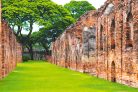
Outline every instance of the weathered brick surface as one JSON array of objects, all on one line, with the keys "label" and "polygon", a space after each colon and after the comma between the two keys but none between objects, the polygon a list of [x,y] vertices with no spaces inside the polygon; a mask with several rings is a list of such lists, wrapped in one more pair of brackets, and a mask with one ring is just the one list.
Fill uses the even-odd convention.
[{"label": "weathered brick surface", "polygon": [[52,43],[51,47],[52,51],[52,58],[51,63],[57,64],[57,65],[72,69],[73,70],[77,70],[77,71],[89,73],[95,76],[109,80],[115,82],[135,87],[138,87],[138,0],[107,0],[103,6],[99,9],[96,11],[90,11],[85,14],[82,16],[80,18],[75,24],[70,26],[66,30],[56,41]]},{"label": "weathered brick surface", "polygon": [[[1,17],[1,13],[0,14],[0,79],[2,79],[4,77],[16,67],[17,62],[21,62],[22,60],[22,49],[21,45],[17,42],[16,37],[13,32],[9,26],[6,22],[7,21],[2,20]],[[1,9],[0,7],[0,13],[1,11]],[[0,3],[1,5],[1,1]]]}]

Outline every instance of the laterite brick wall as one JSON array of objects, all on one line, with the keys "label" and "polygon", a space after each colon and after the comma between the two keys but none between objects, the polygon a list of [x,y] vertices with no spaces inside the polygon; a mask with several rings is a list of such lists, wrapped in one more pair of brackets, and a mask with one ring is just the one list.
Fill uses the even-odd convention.
[{"label": "laterite brick wall", "polygon": [[[1,17],[1,13],[0,14],[0,79],[4,78],[7,75],[16,67],[17,63],[22,61],[22,48],[21,44],[17,42],[16,37],[14,34],[13,30],[11,30],[11,29],[6,21],[2,20]],[[0,5],[1,7],[1,3],[0,1]],[[1,9],[0,7],[0,13],[1,11]]]},{"label": "laterite brick wall", "polygon": [[113,82],[117,82],[123,84],[135,87],[138,87],[138,0],[107,0],[103,6],[97,10],[95,11],[90,11],[80,17],[76,23],[67,28],[63,34],[54,42],[53,42],[51,46],[52,52],[52,59],[51,63],[52,63],[74,70],[87,73]]}]

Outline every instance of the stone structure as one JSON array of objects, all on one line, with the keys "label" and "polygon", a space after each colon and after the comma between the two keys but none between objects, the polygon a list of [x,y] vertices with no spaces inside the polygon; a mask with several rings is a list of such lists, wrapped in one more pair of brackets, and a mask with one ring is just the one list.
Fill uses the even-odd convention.
[{"label": "stone structure", "polygon": [[91,74],[95,76],[109,80],[113,82],[117,82],[123,84],[135,87],[138,87],[138,0],[107,0],[103,6],[99,9],[95,11],[90,11],[80,17],[76,23],[67,28],[65,32],[54,42],[53,42],[51,46],[52,54],[52,58],[51,63],[52,63],[74,70]]},{"label": "stone structure", "polygon": [[[22,60],[22,49],[21,45],[17,42],[16,37],[14,34],[14,33],[5,21],[1,19],[1,13],[0,14],[0,79],[2,79],[4,77],[16,67],[17,62],[21,62]],[[1,7],[1,0],[0,1],[0,5]],[[1,8],[0,7],[0,12],[1,12]]]}]

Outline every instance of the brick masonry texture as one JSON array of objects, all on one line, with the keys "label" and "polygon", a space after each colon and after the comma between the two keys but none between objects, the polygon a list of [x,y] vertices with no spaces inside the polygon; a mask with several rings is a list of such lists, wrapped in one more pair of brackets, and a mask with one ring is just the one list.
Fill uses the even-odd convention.
[{"label": "brick masonry texture", "polygon": [[51,47],[52,53],[52,59],[50,62],[54,64],[74,70],[90,74],[113,82],[117,82],[123,84],[134,87],[138,87],[138,0],[107,0],[103,6],[97,10],[93,11],[90,11],[81,16],[75,24],[73,24],[67,28],[63,34],[59,37],[58,37],[56,41],[52,43]]},{"label": "brick masonry texture", "polygon": [[[0,79],[1,79],[8,75],[16,66],[17,62],[21,62],[22,60],[22,46],[17,42],[16,37],[11,29],[7,23],[7,22],[1,19],[1,13],[0,14]],[[1,0],[0,1],[0,5],[1,7]],[[0,7],[0,12],[1,12],[1,8]]]}]

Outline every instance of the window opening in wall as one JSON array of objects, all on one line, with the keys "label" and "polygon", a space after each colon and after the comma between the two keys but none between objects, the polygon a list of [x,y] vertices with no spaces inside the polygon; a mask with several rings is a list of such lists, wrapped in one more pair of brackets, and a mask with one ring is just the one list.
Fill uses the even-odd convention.
[{"label": "window opening in wall", "polygon": [[96,28],[94,27],[90,27],[89,30],[90,34],[89,32],[89,51],[91,52],[95,52],[96,48]]},{"label": "window opening in wall", "polygon": [[112,20],[111,27],[111,49],[115,49],[115,20]]},{"label": "window opening in wall", "polygon": [[132,13],[130,13],[132,12],[128,13],[126,21],[126,48],[133,47],[132,42],[132,34],[131,31],[132,33],[131,27],[133,26],[131,26],[133,19]]},{"label": "window opening in wall", "polygon": [[91,27],[89,28],[84,28],[83,35],[83,54],[87,56],[89,59],[89,56],[93,54],[94,52],[95,54],[96,46],[96,28],[95,27]]},{"label": "window opening in wall", "polygon": [[115,62],[113,61],[111,65],[111,80],[112,82],[116,82],[116,71],[115,66]]},{"label": "window opening in wall", "polygon": [[108,15],[114,10],[114,6],[111,2],[106,8],[104,12],[104,15]]},{"label": "window opening in wall", "polygon": [[103,26],[101,24],[100,31],[100,50],[103,50]]}]

